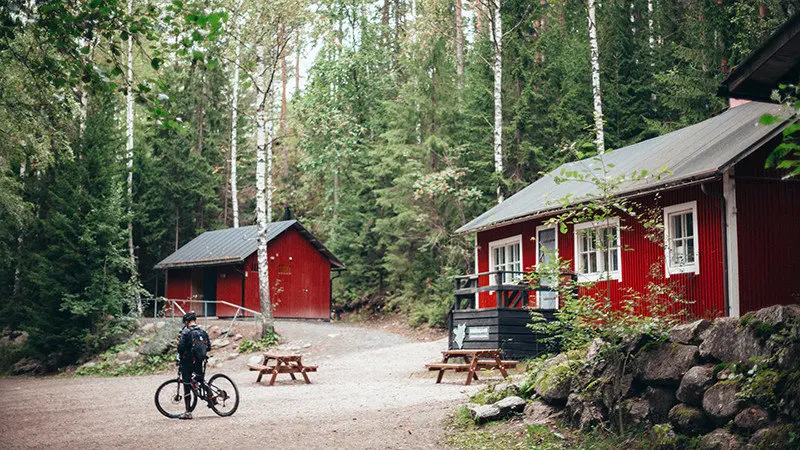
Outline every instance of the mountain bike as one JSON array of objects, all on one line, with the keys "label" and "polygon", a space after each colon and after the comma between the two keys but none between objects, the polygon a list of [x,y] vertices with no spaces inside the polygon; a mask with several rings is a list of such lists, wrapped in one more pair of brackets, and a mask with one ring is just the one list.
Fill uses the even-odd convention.
[{"label": "mountain bike", "polygon": [[[184,384],[181,380],[180,367],[178,363],[178,373],[176,379],[171,379],[161,384],[156,390],[154,400],[158,411],[168,418],[177,418],[185,412],[184,396],[191,396],[189,413],[194,410],[199,399],[205,402],[217,415],[225,417],[230,416],[237,410],[239,403],[239,394],[237,386],[226,374],[215,374],[206,382],[198,382],[193,374],[190,385],[191,391],[187,391]],[[207,358],[203,367],[205,372]]]}]

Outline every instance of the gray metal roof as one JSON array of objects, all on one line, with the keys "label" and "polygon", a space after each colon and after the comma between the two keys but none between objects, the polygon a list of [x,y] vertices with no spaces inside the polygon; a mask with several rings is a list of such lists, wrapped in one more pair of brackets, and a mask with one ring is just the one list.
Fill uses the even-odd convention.
[{"label": "gray metal roof", "polygon": [[[724,169],[756,149],[786,126],[787,121],[767,126],[758,124],[760,118],[765,112],[789,118],[791,114],[783,106],[766,103],[751,102],[728,110],[715,117],[685,128],[645,141],[605,153],[602,163],[606,165],[609,178],[614,179],[645,170],[651,174],[662,173],[664,168],[669,171],[658,178],[651,176],[636,180],[623,182],[618,190],[619,195],[628,195],[668,188],[672,186],[715,177]],[[545,215],[563,209],[563,199],[572,198],[571,204],[578,204],[600,194],[593,183],[574,181],[556,183],[554,178],[566,171],[577,171],[581,173],[602,175],[601,162],[594,158],[589,158],[579,161],[566,163],[456,230],[456,235],[495,227],[511,222]]]},{"label": "gray metal roof", "polygon": [[[257,250],[257,227],[253,226],[234,228],[205,232],[186,244],[154,266],[154,269],[164,269],[207,266],[240,263]],[[309,232],[295,220],[288,220],[268,224],[267,239],[270,242],[290,227],[294,227],[319,251],[328,259],[334,268],[344,269],[344,264],[329,251]]]}]

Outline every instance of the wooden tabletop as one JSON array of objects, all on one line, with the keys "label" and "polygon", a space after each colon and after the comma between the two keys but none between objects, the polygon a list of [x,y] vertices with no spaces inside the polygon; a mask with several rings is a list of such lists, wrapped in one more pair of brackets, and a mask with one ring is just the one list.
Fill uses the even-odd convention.
[{"label": "wooden tabletop", "polygon": [[496,349],[462,349],[460,350],[452,350],[442,351],[442,355],[453,356],[462,356],[466,355],[485,356],[489,356],[493,357],[500,354],[500,350]]}]

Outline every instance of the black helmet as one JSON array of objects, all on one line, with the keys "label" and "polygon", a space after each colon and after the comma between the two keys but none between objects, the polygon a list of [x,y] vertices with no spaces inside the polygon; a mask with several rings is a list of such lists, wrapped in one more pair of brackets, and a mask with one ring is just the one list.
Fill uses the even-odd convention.
[{"label": "black helmet", "polygon": [[189,311],[183,315],[183,322],[184,324],[188,323],[192,321],[196,321],[197,317],[197,314],[193,311]]}]

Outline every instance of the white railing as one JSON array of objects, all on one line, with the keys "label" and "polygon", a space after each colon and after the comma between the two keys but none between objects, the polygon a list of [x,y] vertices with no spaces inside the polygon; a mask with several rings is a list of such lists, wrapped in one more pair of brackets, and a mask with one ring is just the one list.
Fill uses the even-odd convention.
[{"label": "white railing", "polygon": [[[169,309],[173,318],[176,318],[176,308],[178,311],[178,315],[183,316],[186,312],[181,305],[187,303],[198,303],[205,306],[205,304],[226,305],[237,310],[230,324],[222,333],[228,335],[237,319],[246,312],[253,314],[254,319],[262,315],[260,312],[237,305],[231,303],[223,300],[207,300],[185,299],[171,299],[161,298],[165,303],[163,312],[166,317]],[[158,317],[158,300],[154,304],[154,315]],[[208,326],[208,315],[205,314],[206,308],[201,308],[204,312],[205,323],[206,329]]]}]

